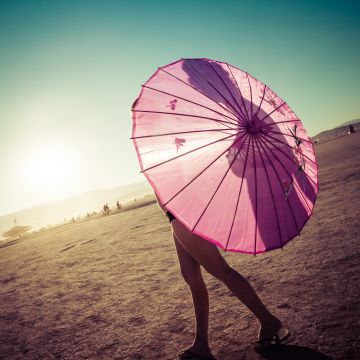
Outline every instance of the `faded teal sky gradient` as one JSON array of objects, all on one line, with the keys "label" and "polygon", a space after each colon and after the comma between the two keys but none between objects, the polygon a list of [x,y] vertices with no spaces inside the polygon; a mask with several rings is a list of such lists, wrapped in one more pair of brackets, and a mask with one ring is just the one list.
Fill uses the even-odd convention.
[{"label": "faded teal sky gradient", "polygon": [[[288,103],[302,120],[310,135],[360,116],[360,6],[358,1],[182,1],[0,1],[0,215],[46,201],[59,199],[93,189],[110,187],[143,180],[131,140],[131,120],[130,107],[140,90],[140,86],[159,67],[182,57],[206,57],[228,62],[248,72],[269,86]],[[50,165],[41,182],[35,179],[29,168],[42,167],[51,158],[55,158],[59,165],[57,169]]]}]

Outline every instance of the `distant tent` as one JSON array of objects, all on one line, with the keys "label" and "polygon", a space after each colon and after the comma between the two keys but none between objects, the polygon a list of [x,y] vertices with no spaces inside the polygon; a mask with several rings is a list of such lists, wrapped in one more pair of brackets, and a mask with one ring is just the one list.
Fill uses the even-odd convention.
[{"label": "distant tent", "polygon": [[4,235],[1,236],[6,237],[11,237],[20,236],[20,237],[31,229],[31,226],[14,226],[8,231],[2,234]]}]

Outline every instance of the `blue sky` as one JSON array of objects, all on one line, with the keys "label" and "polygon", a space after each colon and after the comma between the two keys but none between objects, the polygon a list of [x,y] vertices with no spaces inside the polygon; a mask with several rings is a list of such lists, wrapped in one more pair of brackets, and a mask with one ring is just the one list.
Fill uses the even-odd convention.
[{"label": "blue sky", "polygon": [[[105,188],[142,180],[135,152],[129,139],[131,132],[130,106],[140,91],[140,86],[159,67],[182,57],[206,57],[228,62],[248,72],[269,86],[288,103],[302,120],[310,135],[360,116],[360,40],[360,2],[352,1],[157,1],[28,1],[0,1],[0,169],[0,214],[5,213],[46,201],[59,199],[96,188]],[[42,183],[28,168],[39,170],[46,160],[43,154],[54,154],[54,158],[62,166],[48,166],[53,176],[42,175]],[[44,162],[34,160],[38,153]],[[45,186],[46,179],[54,185]]]}]

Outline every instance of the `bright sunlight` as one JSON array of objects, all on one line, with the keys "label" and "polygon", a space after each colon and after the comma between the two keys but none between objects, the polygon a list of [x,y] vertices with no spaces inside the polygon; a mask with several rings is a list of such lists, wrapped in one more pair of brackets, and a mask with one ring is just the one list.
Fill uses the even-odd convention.
[{"label": "bright sunlight", "polygon": [[40,199],[45,195],[51,198],[59,198],[67,195],[69,187],[74,180],[74,172],[75,168],[74,155],[65,145],[59,144],[41,144],[27,153],[26,157],[24,159],[24,164],[21,170],[22,176],[28,190],[34,192]]}]

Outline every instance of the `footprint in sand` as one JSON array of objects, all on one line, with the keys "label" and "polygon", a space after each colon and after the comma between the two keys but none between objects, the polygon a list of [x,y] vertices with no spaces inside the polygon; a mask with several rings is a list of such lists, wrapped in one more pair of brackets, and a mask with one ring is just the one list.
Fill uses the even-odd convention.
[{"label": "footprint in sand", "polygon": [[146,323],[146,319],[144,317],[140,316],[138,317],[134,317],[130,318],[128,322],[134,325],[141,325]]}]

